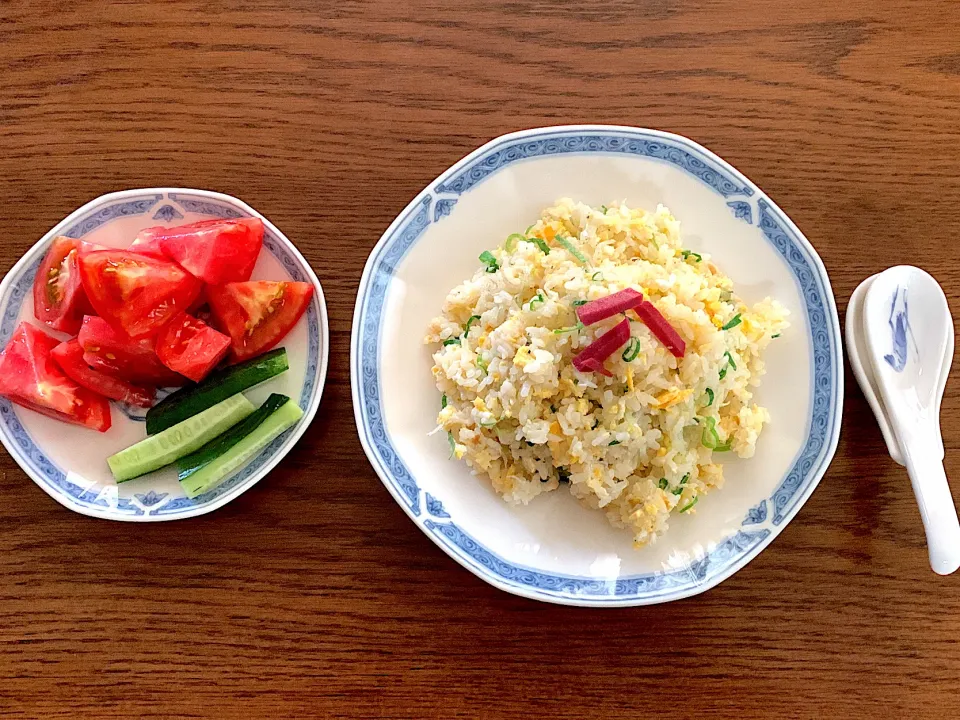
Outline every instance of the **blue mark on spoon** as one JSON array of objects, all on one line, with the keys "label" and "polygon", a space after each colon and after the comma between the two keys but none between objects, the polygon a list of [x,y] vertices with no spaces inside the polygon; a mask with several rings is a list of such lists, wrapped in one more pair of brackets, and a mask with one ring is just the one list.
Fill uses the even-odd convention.
[{"label": "blue mark on spoon", "polygon": [[[888,322],[891,330],[892,348],[892,353],[884,356],[884,360],[898,373],[902,373],[907,363],[908,355],[907,339],[908,333],[913,340],[913,332],[910,326],[906,288],[898,287],[895,291],[891,300],[890,316]],[[915,351],[919,354],[915,339],[913,341]]]}]

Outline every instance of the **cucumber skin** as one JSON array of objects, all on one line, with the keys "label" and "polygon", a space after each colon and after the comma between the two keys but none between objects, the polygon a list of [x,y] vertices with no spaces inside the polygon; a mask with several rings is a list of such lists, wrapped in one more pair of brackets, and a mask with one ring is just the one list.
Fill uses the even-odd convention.
[{"label": "cucumber skin", "polygon": [[[148,411],[146,417],[146,430],[148,435],[156,434],[220,402],[225,399],[279,375],[290,368],[285,348],[278,348],[245,362],[214,372],[199,384],[174,392]],[[248,382],[251,375],[255,382]]]},{"label": "cucumber skin", "polygon": [[258,408],[243,420],[196,451],[179,459],[177,463],[178,467],[179,480],[183,481],[201,468],[227,452],[241,440],[256,429],[265,420],[272,414],[290,400],[288,396],[274,393]]},{"label": "cucumber skin", "polygon": [[[107,462],[117,482],[124,482],[161,468],[174,462],[180,457],[195,451],[245,418],[255,411],[255,407],[240,392],[224,401],[162,432],[147,438],[109,457]],[[127,460],[130,455],[135,456],[142,452],[144,447],[162,444],[182,431],[182,425],[196,422],[202,429],[191,439],[183,443],[182,447],[168,450],[152,459]],[[218,420],[217,416],[225,412],[229,413]]]},{"label": "cucumber skin", "polygon": [[192,499],[215,488],[245,466],[272,441],[299,422],[303,415],[303,410],[291,399],[269,416],[253,431],[213,462],[209,463],[198,470],[185,480],[180,482],[181,487],[187,496]]}]

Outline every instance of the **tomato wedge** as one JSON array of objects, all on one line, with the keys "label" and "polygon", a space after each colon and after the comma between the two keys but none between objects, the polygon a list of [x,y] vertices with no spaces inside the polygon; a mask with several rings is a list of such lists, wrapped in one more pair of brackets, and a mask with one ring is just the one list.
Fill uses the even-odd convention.
[{"label": "tomato wedge", "polygon": [[83,315],[89,312],[89,303],[82,286],[79,268],[79,257],[82,251],[95,247],[80,240],[59,235],[53,241],[35,276],[33,288],[34,313],[38,320],[58,331],[74,334],[79,330]]},{"label": "tomato wedge", "polygon": [[207,283],[216,285],[249,280],[261,249],[264,230],[263,222],[258,218],[242,218],[238,219],[215,219],[172,228],[155,227],[142,231],[138,237],[146,246],[159,246],[166,255],[190,273]]},{"label": "tomato wedge", "polygon": [[162,260],[167,259],[155,238],[150,235],[151,231],[158,228],[149,228],[140,232],[134,240],[128,249],[131,252]]},{"label": "tomato wedge", "polygon": [[60,344],[52,350],[53,358],[66,375],[80,386],[104,396],[127,404],[150,409],[154,402],[154,389],[150,387],[135,385],[92,368],[84,361],[84,351],[78,340],[74,339]]},{"label": "tomato wedge", "polygon": [[0,355],[0,393],[19,405],[59,420],[88,427],[104,433],[111,425],[110,405],[106,398],[80,386],[64,374],[53,359],[52,352],[60,342],[40,329],[22,321],[13,334],[7,346]]},{"label": "tomato wedge", "polygon": [[153,335],[180,311],[189,307],[201,290],[203,284],[174,263],[127,251],[115,249],[81,253],[79,263],[84,290],[97,313],[115,327],[135,339]]},{"label": "tomato wedge", "polygon": [[232,342],[232,358],[236,361],[241,361],[262,353],[275,346],[294,326],[307,308],[314,292],[313,285],[303,282],[252,281],[208,287],[207,294],[212,313],[219,328],[229,334]]},{"label": "tomato wedge", "polygon": [[157,338],[157,354],[161,362],[167,367],[199,383],[230,351],[231,339],[211,327],[204,322],[185,313],[181,313],[168,324]]},{"label": "tomato wedge", "polygon": [[133,340],[114,328],[100,317],[88,316],[83,319],[83,324],[78,337],[79,342],[84,351],[83,358],[88,365],[104,373],[131,383],[159,386],[179,386],[185,384],[185,379],[162,364],[156,354],[154,340],[148,339]]}]

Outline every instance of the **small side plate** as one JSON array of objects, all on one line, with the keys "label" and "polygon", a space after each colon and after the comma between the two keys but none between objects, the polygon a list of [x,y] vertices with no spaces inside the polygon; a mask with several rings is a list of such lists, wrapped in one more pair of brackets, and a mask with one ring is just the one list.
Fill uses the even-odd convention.
[{"label": "small side plate", "polygon": [[0,398],[0,441],[25,472],[55,500],[74,511],[90,516],[123,521],[160,521],[194,517],[225,505],[260,480],[292,449],[314,417],[322,395],[328,360],[328,325],[324,295],[316,274],[291,241],[262,215],[238,199],[218,193],[192,189],[158,188],[131,190],[108,194],[89,202],[56,225],[24,255],[0,283],[0,347],[5,346],[17,325],[24,320],[40,325],[33,314],[32,287],[35,274],[53,238],[62,234],[111,247],[127,247],[140,229],[158,225],[175,226],[212,218],[260,217],[265,225],[264,245],[252,279],[305,281],[314,285],[315,297],[304,317],[282,343],[288,353],[291,368],[284,375],[247,394],[258,405],[272,392],[280,392],[298,400],[305,415],[298,425],[275,440],[243,470],[212,491],[193,500],[186,497],[179,487],[174,469],[167,469],[121,484],[115,483],[104,459],[144,437],[144,413],[113,405],[111,430],[103,434],[50,419]]}]

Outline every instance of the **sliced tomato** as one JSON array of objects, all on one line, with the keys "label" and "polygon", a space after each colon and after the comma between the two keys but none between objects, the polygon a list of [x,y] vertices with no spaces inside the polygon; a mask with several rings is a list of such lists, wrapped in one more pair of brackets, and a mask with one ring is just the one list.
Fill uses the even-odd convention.
[{"label": "sliced tomato", "polygon": [[181,313],[168,324],[157,338],[157,355],[165,366],[196,382],[200,382],[229,352],[231,345],[231,339],[200,320],[185,313]]},{"label": "sliced tomato", "polygon": [[184,385],[186,379],[162,365],[155,351],[155,340],[148,338],[134,340],[114,328],[100,317],[86,316],[83,321],[78,340],[84,352],[83,359],[90,366],[97,370],[130,383],[169,387]]},{"label": "sliced tomato", "polygon": [[157,244],[167,256],[193,275],[207,283],[216,285],[249,280],[261,250],[264,231],[263,222],[258,218],[209,220],[173,228],[151,228],[141,233],[145,243]]},{"label": "sliced tomato", "polygon": [[252,281],[208,287],[207,294],[212,313],[219,328],[229,334],[232,342],[232,358],[238,362],[264,352],[275,346],[292,329],[309,305],[314,289],[310,283],[286,281]]},{"label": "sliced tomato", "polygon": [[141,338],[155,334],[179,312],[190,307],[202,288],[202,283],[172,262],[121,250],[104,250],[81,253],[80,260],[81,277],[86,294],[97,313],[115,327],[133,338]]},{"label": "sliced tomato", "polygon": [[18,404],[59,420],[88,427],[104,432],[111,427],[110,405],[106,398],[80,386],[64,374],[53,358],[52,353],[60,342],[35,326],[22,322],[14,332],[7,346],[0,355],[0,393]]},{"label": "sliced tomato", "polygon": [[129,251],[157,259],[165,260],[167,259],[155,237],[153,237],[152,231],[163,228],[148,228],[140,232],[128,248]]},{"label": "sliced tomato", "polygon": [[155,395],[154,388],[132,384],[92,368],[83,360],[84,351],[78,340],[74,339],[60,344],[52,350],[52,354],[54,359],[66,375],[80,386],[104,396],[127,404],[145,408],[152,407]]},{"label": "sliced tomato", "polygon": [[195,300],[187,310],[187,312],[196,316],[202,310],[207,306],[206,286],[204,285]]},{"label": "sliced tomato", "polygon": [[34,313],[38,320],[56,330],[72,334],[78,331],[84,314],[89,312],[89,304],[82,285],[79,269],[79,256],[84,249],[90,249],[94,247],[80,240],[59,235],[53,241],[35,276],[33,288],[34,306]]}]

